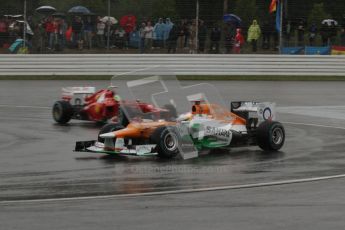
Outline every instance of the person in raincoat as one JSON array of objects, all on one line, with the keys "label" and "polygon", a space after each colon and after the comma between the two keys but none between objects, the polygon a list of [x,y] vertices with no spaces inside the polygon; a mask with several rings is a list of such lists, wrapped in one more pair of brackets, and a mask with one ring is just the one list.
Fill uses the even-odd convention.
[{"label": "person in raincoat", "polygon": [[252,51],[255,52],[257,51],[257,43],[261,35],[261,31],[260,27],[257,22],[257,20],[253,20],[253,22],[251,26],[249,27],[248,32],[248,36],[247,41],[252,44]]},{"label": "person in raincoat", "polygon": [[164,44],[165,25],[162,18],[159,18],[158,22],[155,25],[153,30],[154,32],[154,39],[156,43],[156,46],[160,47],[158,48],[163,48]]},{"label": "person in raincoat", "polygon": [[241,49],[245,41],[243,35],[241,34],[241,30],[242,29],[238,28],[236,30],[236,35],[234,39],[234,44],[233,51],[235,54],[239,54],[241,53]]},{"label": "person in raincoat", "polygon": [[166,18],[165,25],[164,36],[164,40],[167,40],[169,37],[170,32],[174,24],[171,22],[170,18]]}]

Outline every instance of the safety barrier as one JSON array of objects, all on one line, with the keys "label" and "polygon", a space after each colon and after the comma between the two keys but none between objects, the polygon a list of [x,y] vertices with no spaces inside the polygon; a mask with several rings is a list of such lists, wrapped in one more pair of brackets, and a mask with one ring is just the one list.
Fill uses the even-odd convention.
[{"label": "safety barrier", "polygon": [[93,55],[60,55],[51,54],[47,55],[0,55],[0,75],[5,75],[9,76],[18,75],[112,75],[135,71],[140,74],[141,69],[150,69],[150,67],[160,67],[151,69],[153,74],[158,68],[160,74],[171,74],[172,72],[177,75],[257,75],[261,76],[278,75],[276,76],[287,75],[316,76],[345,76],[345,56],[322,56],[260,55],[178,55],[156,54],[142,55],[138,54],[122,55],[113,54]]}]

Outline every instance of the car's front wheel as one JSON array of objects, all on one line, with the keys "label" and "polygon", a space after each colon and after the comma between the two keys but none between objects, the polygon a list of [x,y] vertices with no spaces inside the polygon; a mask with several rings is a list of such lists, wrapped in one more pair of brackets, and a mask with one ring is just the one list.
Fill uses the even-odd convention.
[{"label": "car's front wheel", "polygon": [[157,145],[156,149],[158,154],[158,157],[163,158],[169,159],[174,157],[178,155],[179,151],[180,139],[179,133],[177,132],[176,128],[172,127],[161,127],[157,129],[156,129],[151,138]]}]

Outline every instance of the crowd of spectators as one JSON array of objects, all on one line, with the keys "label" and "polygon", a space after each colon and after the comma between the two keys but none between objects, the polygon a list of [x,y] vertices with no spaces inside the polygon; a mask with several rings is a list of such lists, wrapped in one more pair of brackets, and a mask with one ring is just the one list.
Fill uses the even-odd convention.
[{"label": "crowd of spectators", "polygon": [[[48,16],[34,23],[32,17],[28,17],[26,31],[26,37],[33,53],[59,52],[66,48],[78,50],[87,49],[95,49],[99,52],[106,48],[113,49],[122,49],[137,48],[140,53],[164,52],[171,53],[181,52],[186,53],[242,53],[244,45],[249,48],[245,51],[254,53],[260,50],[270,50],[277,49],[279,42],[279,34],[275,31],[273,23],[265,21],[261,27],[257,20],[253,20],[251,25],[247,28],[240,28],[235,24],[216,23],[207,25],[203,20],[185,19],[175,22],[168,18],[160,18],[156,21],[146,20],[131,25],[125,26],[105,20],[100,16],[73,16],[72,18]],[[324,46],[336,44],[345,46],[345,27],[334,24],[323,24],[319,29],[316,23],[312,23],[308,28],[303,20],[297,23],[288,22],[284,24],[284,46],[302,46],[306,45],[315,46]],[[0,21],[0,47],[8,48],[17,38],[23,38],[24,22],[17,18],[1,16]],[[133,39],[137,36],[137,40]]]},{"label": "crowd of spectators", "polygon": [[[345,46],[345,23],[341,23],[340,26],[337,21],[332,20],[328,23],[322,23],[320,27],[314,22],[308,26],[304,20],[300,20],[299,22],[294,25],[291,21],[287,21],[284,32],[285,41],[285,45],[288,46],[294,45],[297,46],[325,46],[338,45]],[[295,32],[297,35],[296,40],[292,41],[292,35]]]}]

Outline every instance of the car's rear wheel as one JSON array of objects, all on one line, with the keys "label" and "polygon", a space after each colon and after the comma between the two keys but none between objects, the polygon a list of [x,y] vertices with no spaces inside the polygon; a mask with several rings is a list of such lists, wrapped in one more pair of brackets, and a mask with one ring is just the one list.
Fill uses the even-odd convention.
[{"label": "car's rear wheel", "polygon": [[283,146],[285,141],[285,130],[283,126],[280,122],[272,121],[266,121],[262,123],[261,123],[257,129],[257,143],[260,148],[266,151],[276,151],[280,150]]},{"label": "car's rear wheel", "polygon": [[180,137],[175,127],[161,127],[157,129],[156,129],[154,133],[152,134],[151,138],[157,146],[156,148],[158,155],[158,157],[168,159],[172,158],[178,155],[179,151],[180,139]]},{"label": "car's rear wheel", "polygon": [[111,124],[107,124],[103,126],[99,132],[98,137],[98,142],[104,143],[104,138],[101,138],[100,135],[106,133],[113,132],[124,128],[125,127],[118,123],[109,123]]},{"label": "car's rear wheel", "polygon": [[54,103],[52,111],[52,114],[55,121],[60,124],[64,124],[68,123],[71,119],[73,115],[74,111],[72,106],[69,102],[65,101],[58,101]]}]

